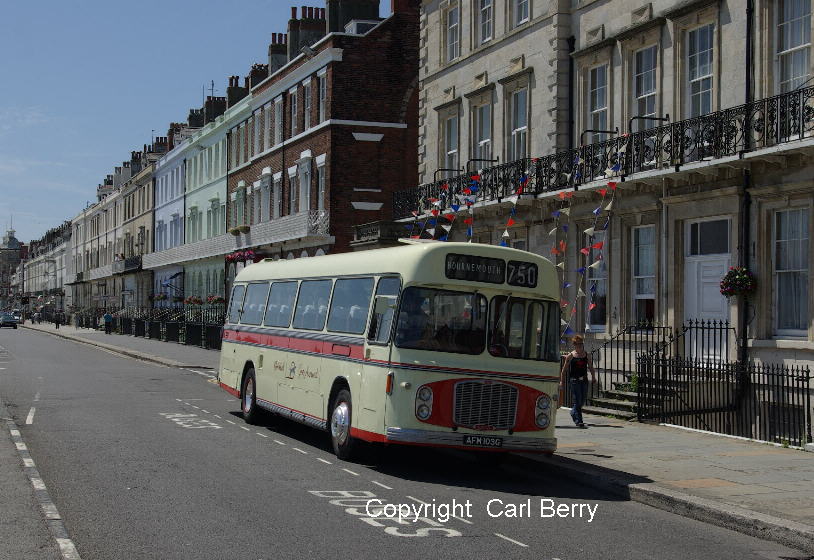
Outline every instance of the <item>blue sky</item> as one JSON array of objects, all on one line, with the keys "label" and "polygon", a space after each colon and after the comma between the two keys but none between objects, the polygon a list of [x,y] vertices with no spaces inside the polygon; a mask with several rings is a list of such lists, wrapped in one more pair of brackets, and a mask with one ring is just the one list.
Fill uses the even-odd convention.
[{"label": "blue sky", "polygon": [[[291,5],[326,6],[320,1],[243,0],[233,3],[185,0],[124,2],[120,0],[33,0],[5,2],[0,20],[0,227],[5,233],[12,215],[18,239],[28,242],[73,216],[95,199],[96,185],[135,150],[150,142],[152,129],[156,135],[166,135],[169,122],[185,120],[190,108],[201,106],[202,87],[215,80],[215,95],[224,95],[229,75],[245,75],[253,63],[266,61],[271,32],[285,32]],[[381,16],[389,15],[390,0],[381,0]]]}]

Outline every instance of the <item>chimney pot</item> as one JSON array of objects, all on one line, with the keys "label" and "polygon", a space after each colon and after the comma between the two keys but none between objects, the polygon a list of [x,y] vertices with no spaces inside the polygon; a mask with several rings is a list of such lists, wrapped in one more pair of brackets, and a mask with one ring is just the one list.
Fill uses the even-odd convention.
[{"label": "chimney pot", "polygon": [[296,13],[296,8],[297,7],[293,6],[291,8],[291,19],[297,20]]}]

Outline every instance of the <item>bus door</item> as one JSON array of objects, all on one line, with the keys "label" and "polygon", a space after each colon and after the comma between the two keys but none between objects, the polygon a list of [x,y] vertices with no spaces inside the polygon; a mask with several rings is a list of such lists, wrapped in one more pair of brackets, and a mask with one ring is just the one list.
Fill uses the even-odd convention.
[{"label": "bus door", "polygon": [[365,348],[365,363],[362,378],[361,397],[362,407],[358,425],[360,429],[381,433],[384,427],[387,380],[391,359],[391,339],[401,282],[398,277],[382,277],[378,281],[372,307]]}]

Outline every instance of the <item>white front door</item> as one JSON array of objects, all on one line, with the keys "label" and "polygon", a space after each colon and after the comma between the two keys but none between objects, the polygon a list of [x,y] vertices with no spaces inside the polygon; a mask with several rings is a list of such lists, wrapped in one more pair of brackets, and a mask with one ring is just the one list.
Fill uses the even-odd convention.
[{"label": "white front door", "polygon": [[721,328],[711,328],[729,320],[729,302],[720,292],[720,281],[731,266],[730,243],[730,222],[727,218],[719,219],[699,221],[687,224],[687,251],[685,255],[684,312],[685,323],[702,322],[699,328],[698,324],[685,335],[688,339],[685,345],[689,356],[704,358],[726,358],[725,354],[728,332]]}]

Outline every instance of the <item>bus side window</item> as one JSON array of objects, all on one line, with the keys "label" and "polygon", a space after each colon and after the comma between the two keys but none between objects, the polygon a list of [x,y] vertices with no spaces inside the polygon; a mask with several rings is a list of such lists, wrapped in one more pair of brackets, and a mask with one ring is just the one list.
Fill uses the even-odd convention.
[{"label": "bus side window", "polygon": [[380,279],[378,284],[374,301],[374,307],[368,332],[368,340],[379,343],[387,343],[389,339],[395,314],[400,286],[400,279],[393,277],[386,277]]},{"label": "bus side window", "polygon": [[286,282],[273,282],[271,289],[264,323],[266,326],[279,327],[288,327],[291,321],[291,315],[297,291],[297,281],[288,281]]},{"label": "bus side window", "polygon": [[240,318],[241,324],[255,325],[259,325],[262,321],[266,306],[266,302],[269,290],[269,283],[253,283],[249,285],[247,290],[242,314]]},{"label": "bus side window", "polygon": [[335,283],[328,324],[328,331],[356,334],[362,334],[365,329],[373,286],[373,277],[363,278],[339,279]]},{"label": "bus side window", "polygon": [[237,285],[233,287],[230,303],[228,317],[228,322],[235,324],[239,322],[241,308],[243,303],[243,299],[245,291],[245,285]]},{"label": "bus side window", "polygon": [[300,285],[300,289],[295,311],[293,325],[294,328],[313,330],[323,330],[327,314],[327,304],[330,294],[332,281],[328,280],[316,280],[314,281],[303,281]]}]

